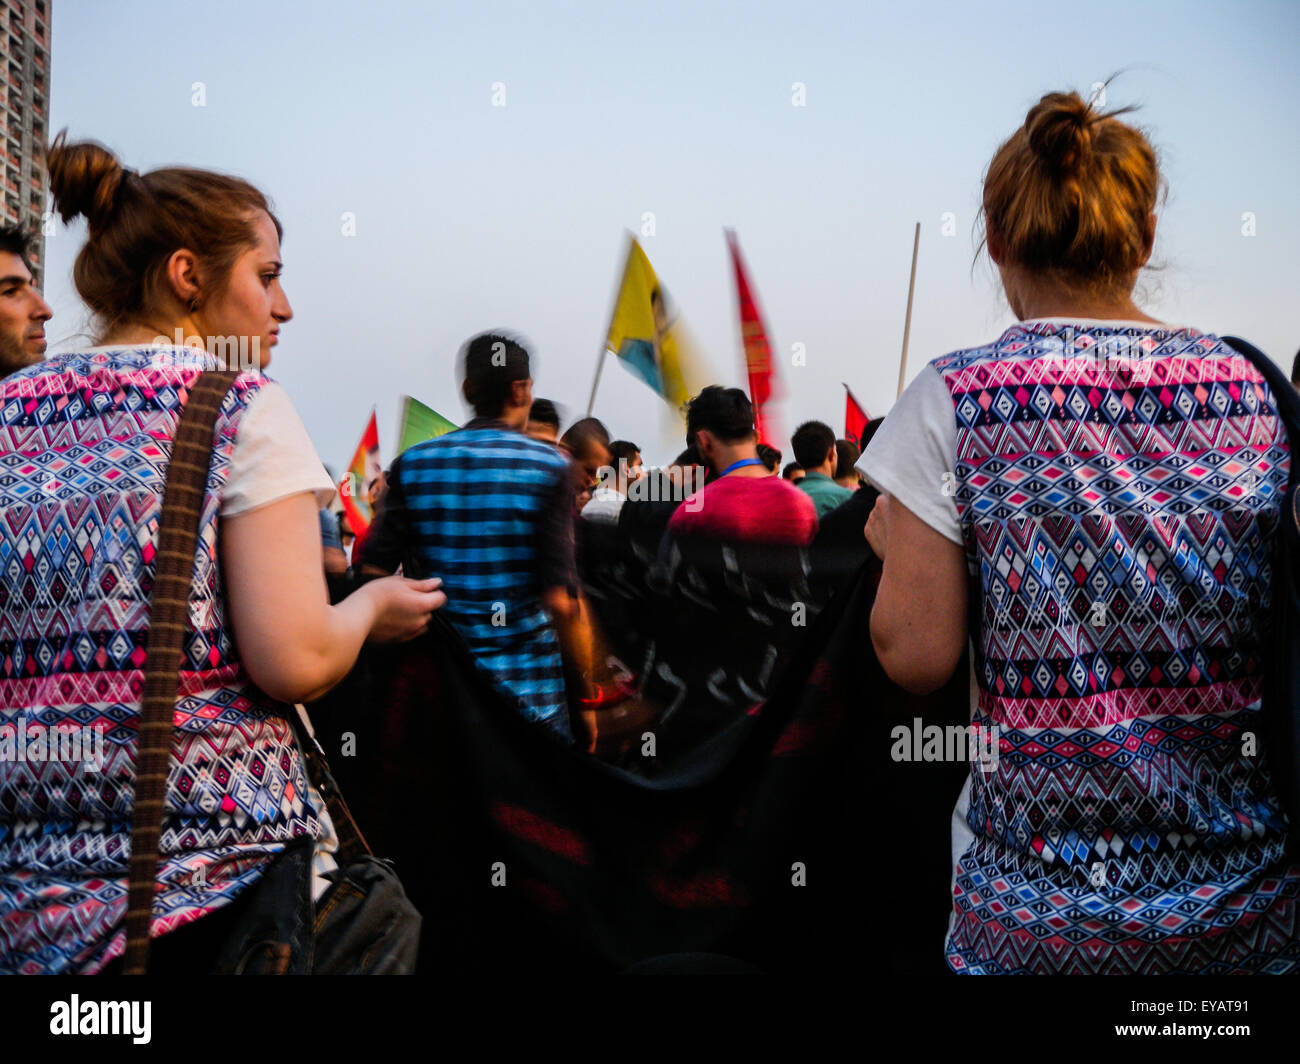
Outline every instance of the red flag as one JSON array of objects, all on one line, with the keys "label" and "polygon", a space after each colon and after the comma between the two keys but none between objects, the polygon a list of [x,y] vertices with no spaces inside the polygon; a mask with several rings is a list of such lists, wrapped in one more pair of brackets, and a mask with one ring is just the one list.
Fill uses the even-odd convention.
[{"label": "red flag", "polygon": [[369,498],[371,488],[382,472],[379,456],[379,446],[376,415],[373,409],[368,423],[348,468],[339,485],[339,495],[352,532],[360,539],[372,521],[372,514]]},{"label": "red flag", "polygon": [[744,266],[735,232],[726,229],[726,236],[734,267],[742,337],[751,402],[754,408],[755,426],[759,442],[768,442],[777,436],[776,428],[765,416],[765,406],[769,400],[779,397],[779,380],[776,375],[764,322]]},{"label": "red flag", "polygon": [[869,414],[865,410],[857,401],[845,382],[846,396],[845,427],[845,437],[860,445],[862,435],[870,418]]}]

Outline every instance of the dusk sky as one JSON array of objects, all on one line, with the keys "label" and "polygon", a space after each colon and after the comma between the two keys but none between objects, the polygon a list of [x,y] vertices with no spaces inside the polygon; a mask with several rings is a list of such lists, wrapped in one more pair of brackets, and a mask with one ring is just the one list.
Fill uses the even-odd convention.
[{"label": "dusk sky", "polygon": [[[536,345],[535,391],[582,415],[603,341],[627,229],[640,233],[649,211],[656,231],[641,242],[723,383],[743,383],[735,300],[722,227],[737,228],[789,397],[779,415],[786,431],[814,416],[842,431],[844,380],[874,414],[887,412],[895,393],[914,223],[922,226],[908,378],[938,354],[991,340],[1014,319],[985,259],[972,266],[981,177],[992,154],[1045,91],[1089,88],[1117,70],[1106,105],[1138,104],[1168,181],[1144,306],[1162,320],[1246,336],[1288,368],[1300,342],[1300,136],[1300,3],[1096,2],[1087,5],[661,2],[656,4],[308,2],[198,4],[54,0],[50,130],[103,141],[136,170],[181,163],[241,174],[269,194],[284,225],[285,288],[295,309],[269,371],[288,388],[326,464],[345,467],[372,405],[377,407],[384,460],[391,460],[400,394],[411,393],[457,422],[468,417],[455,385],[455,352],[470,334],[498,325],[520,331]],[[669,459],[683,441],[662,438],[662,402],[611,359],[594,407],[615,435],[642,443],[648,462]],[[85,226],[59,227],[47,241],[51,352],[89,343],[92,331],[69,278]],[[806,366],[790,366],[794,344],[805,348]]]}]

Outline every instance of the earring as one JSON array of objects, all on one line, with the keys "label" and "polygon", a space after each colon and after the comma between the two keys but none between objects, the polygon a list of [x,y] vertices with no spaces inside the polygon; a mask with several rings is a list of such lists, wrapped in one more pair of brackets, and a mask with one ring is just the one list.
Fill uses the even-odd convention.
[{"label": "earring", "polygon": [[198,297],[196,296],[189,301],[188,310],[192,313],[197,311],[199,303]]}]

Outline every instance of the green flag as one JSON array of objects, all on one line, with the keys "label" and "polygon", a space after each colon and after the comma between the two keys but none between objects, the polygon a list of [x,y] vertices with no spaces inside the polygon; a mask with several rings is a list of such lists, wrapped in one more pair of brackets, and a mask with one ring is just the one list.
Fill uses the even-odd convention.
[{"label": "green flag", "polygon": [[455,430],[459,427],[448,420],[429,407],[410,396],[404,396],[401,411],[398,447],[396,452],[400,454],[414,445]]}]

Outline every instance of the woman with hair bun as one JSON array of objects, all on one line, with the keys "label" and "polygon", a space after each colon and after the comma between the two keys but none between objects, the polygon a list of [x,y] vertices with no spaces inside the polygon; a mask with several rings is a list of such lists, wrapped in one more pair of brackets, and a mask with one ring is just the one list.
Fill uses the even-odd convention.
[{"label": "woman with hair bun", "polygon": [[1217,336],[1154,319],[1132,300],[1136,277],[1151,255],[1161,182],[1155,154],[1143,133],[1069,92],[1045,95],[993,157],[982,187],[986,246],[1017,322],[994,341],[941,356],[920,372],[874,437],[858,468],[883,493],[864,530],[884,566],[869,633],[887,674],[913,692],[935,691],[949,676],[972,638],[972,725],[983,737],[953,820],[953,908],[946,945],[949,968],[961,973],[1250,973],[1300,970],[1300,872],[1258,734],[1273,555],[1291,458],[1275,399],[1255,365]]},{"label": "woman with hair bun", "polygon": [[[0,761],[0,972],[91,973],[104,970],[123,950],[136,736],[162,495],[173,437],[191,385],[205,369],[239,368],[218,418],[198,541],[166,797],[152,925],[154,971],[172,962],[194,972],[210,970],[231,910],[289,846],[314,845],[318,872],[328,867],[329,818],[307,780],[292,728],[275,704],[315,700],[347,674],[365,640],[406,640],[422,632],[444,598],[437,580],[378,579],[331,607],[324,583],[318,513],[334,490],[287,395],[262,372],[292,309],[281,286],[280,225],[261,192],[238,178],[195,169],[167,168],[137,175],[99,144],[67,142],[61,134],[49,151],[50,192],[63,221],[85,216],[89,235],[75,262],[74,284],[99,323],[100,344],[63,353],[0,380],[0,555],[10,560],[0,574],[0,724],[103,732],[102,764]],[[327,882],[317,875],[311,893],[318,898]]]}]

